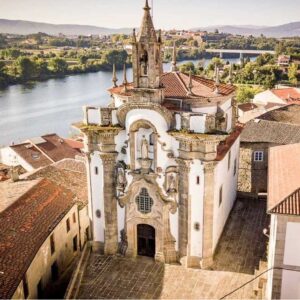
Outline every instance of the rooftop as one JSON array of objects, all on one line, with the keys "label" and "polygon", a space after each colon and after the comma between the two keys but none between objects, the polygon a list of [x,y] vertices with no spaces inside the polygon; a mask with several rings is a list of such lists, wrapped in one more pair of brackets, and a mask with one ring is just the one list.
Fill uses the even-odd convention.
[{"label": "rooftop", "polygon": [[259,142],[272,143],[284,145],[285,144],[289,144],[300,143],[300,106],[294,104],[292,105],[286,106],[270,111],[247,123],[246,124],[243,131],[241,135],[241,142]]},{"label": "rooftop", "polygon": [[1,230],[0,237],[0,298],[11,298],[39,249],[49,235],[74,204],[73,199],[73,194],[61,186],[59,186],[47,179],[42,179],[28,191],[4,211],[0,213],[0,226]]},{"label": "rooftop", "polygon": [[268,204],[268,212],[270,213],[294,215],[300,216],[300,144],[292,144],[294,145],[289,145],[274,147],[270,148],[269,161]]},{"label": "rooftop", "polygon": [[300,93],[299,89],[293,88],[286,88],[282,89],[272,89],[271,92],[278,97],[283,100],[287,101],[288,103],[299,102],[300,102]]},{"label": "rooftop", "polygon": [[48,134],[50,135],[45,135],[39,138],[35,138],[27,141],[21,144],[9,146],[17,153],[30,165],[35,169],[49,165],[65,158],[75,158],[75,156],[79,155],[79,152],[73,148],[61,138],[55,134]]}]

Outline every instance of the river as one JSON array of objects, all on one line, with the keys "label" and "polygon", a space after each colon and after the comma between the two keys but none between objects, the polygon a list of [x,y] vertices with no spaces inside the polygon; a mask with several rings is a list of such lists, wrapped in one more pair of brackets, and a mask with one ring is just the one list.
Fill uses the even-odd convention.
[{"label": "river", "polygon": [[[3,91],[0,91],[0,146],[21,142],[29,138],[49,133],[56,133],[63,137],[69,137],[74,131],[70,125],[75,122],[82,120],[82,106],[86,105],[105,106],[110,100],[110,95],[106,90],[112,86],[111,78],[112,74],[109,72],[101,72],[69,76],[58,79],[52,79],[42,82],[37,82],[32,84],[11,86]],[[120,84],[122,81],[122,73],[120,70],[117,74]],[[132,73],[130,68],[127,73],[129,81],[132,79]],[[170,64],[165,64],[163,69],[170,70]],[[239,59],[226,59],[226,61],[237,62]],[[206,59],[205,64],[209,63]]]}]

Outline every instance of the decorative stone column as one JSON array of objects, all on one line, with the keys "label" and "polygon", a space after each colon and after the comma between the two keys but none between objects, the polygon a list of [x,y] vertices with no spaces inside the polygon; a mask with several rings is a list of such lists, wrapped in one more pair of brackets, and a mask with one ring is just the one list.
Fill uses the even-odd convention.
[{"label": "decorative stone column", "polygon": [[202,255],[201,266],[203,269],[207,269],[211,267],[213,263],[213,221],[214,199],[214,190],[215,186],[214,181],[214,176],[215,162],[204,162],[204,180],[205,184],[204,195],[204,205],[203,209],[204,213],[203,230],[203,251]]},{"label": "decorative stone column", "polygon": [[179,182],[179,201],[178,205],[179,215],[179,236],[178,240],[179,246],[179,258],[187,257],[188,234],[188,222],[189,200],[189,183],[190,161],[179,158],[176,160],[178,164]]},{"label": "decorative stone column", "polygon": [[100,156],[102,160],[103,166],[103,184],[104,182],[103,190],[104,212],[105,223],[104,252],[105,255],[109,255],[116,254],[118,249],[118,236],[117,213],[117,201],[115,198],[115,169],[117,153],[101,153]]}]

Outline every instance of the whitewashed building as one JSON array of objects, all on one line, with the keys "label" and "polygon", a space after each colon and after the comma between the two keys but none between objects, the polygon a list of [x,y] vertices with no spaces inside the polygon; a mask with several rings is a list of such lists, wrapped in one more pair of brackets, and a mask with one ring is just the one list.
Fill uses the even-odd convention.
[{"label": "whitewashed building", "polygon": [[213,255],[236,197],[240,129],[235,128],[235,110],[233,106],[234,86],[207,79],[191,74],[185,74],[178,71],[176,64],[176,50],[174,46],[172,71],[163,73],[161,50],[163,45],[160,31],[156,32],[153,25],[147,0],[146,2],[142,24],[138,34],[133,32],[132,41],[133,83],[127,83],[125,67],[123,83],[118,86],[115,71],[113,78],[114,86],[109,90],[112,100],[108,107],[84,107],[84,121],[73,125],[84,133],[87,164],[89,195],[89,214],[92,221],[93,241],[93,249],[102,251],[106,254],[114,254],[118,252],[130,257],[141,255],[149,256],[164,262],[180,261],[183,265],[209,267],[213,261]]}]

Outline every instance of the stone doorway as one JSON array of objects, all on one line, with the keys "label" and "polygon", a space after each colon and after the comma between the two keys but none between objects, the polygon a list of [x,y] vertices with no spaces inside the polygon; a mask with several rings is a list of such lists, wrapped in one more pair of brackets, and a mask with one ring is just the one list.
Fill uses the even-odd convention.
[{"label": "stone doorway", "polygon": [[155,256],[155,230],[152,226],[145,224],[141,224],[137,225],[137,235],[138,255],[142,256],[153,257]]}]

